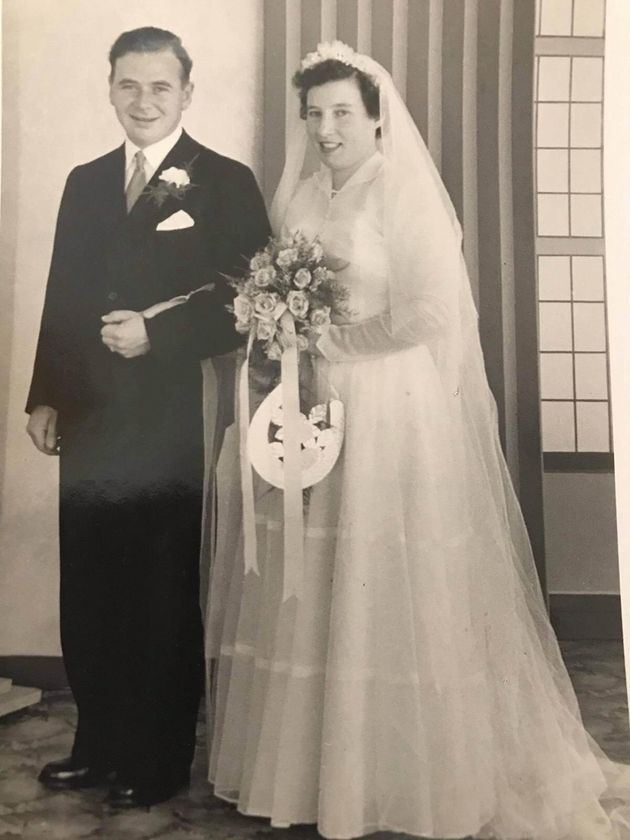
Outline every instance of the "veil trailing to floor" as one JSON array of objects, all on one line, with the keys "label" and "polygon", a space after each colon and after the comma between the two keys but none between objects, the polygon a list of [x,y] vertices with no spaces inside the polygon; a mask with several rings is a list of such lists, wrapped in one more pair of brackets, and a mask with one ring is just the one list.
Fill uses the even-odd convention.
[{"label": "veil trailing to floor", "polygon": [[[487,692],[505,717],[495,720],[497,743],[523,745],[516,734],[524,696],[532,709],[540,692],[545,694],[544,714],[539,713],[539,731],[529,734],[541,741],[534,749],[560,744],[567,746],[553,771],[557,781],[552,806],[542,790],[532,810],[538,812],[536,840],[585,839],[596,840],[630,840],[630,772],[608,760],[584,729],[577,701],[547,614],[525,525],[499,441],[496,405],[488,385],[480,343],[477,314],[462,253],[462,231],[450,199],[432,159],[390,75],[378,63],[338,42],[322,45],[303,62],[303,68],[331,58],[354,67],[371,77],[378,87],[380,103],[380,148],[383,158],[383,229],[389,281],[389,309],[380,322],[391,346],[427,345],[438,371],[448,410],[442,421],[461,445],[440,453],[444,468],[460,478],[456,492],[466,499],[461,522],[445,538],[450,546],[473,545],[483,560],[482,571],[464,583],[475,593],[472,601],[480,612],[487,604],[488,612],[472,617],[476,643],[491,666],[493,684]],[[273,232],[280,234],[299,184],[309,172],[308,142],[304,122],[298,123],[291,136],[284,171],[271,207]],[[215,657],[222,619],[221,608],[229,593],[230,570],[219,561],[212,579],[212,604],[207,617],[208,659]],[[223,524],[219,523],[219,556],[234,539],[235,509],[230,509],[234,495],[226,491]],[[491,821],[477,837],[517,836]],[[436,661],[436,681],[450,679],[447,650],[442,652],[443,663]],[[226,450],[226,459],[239,457],[235,448]],[[453,588],[465,584],[460,580],[452,580]],[[239,473],[226,465],[226,475]],[[572,834],[565,834],[570,818]]]}]

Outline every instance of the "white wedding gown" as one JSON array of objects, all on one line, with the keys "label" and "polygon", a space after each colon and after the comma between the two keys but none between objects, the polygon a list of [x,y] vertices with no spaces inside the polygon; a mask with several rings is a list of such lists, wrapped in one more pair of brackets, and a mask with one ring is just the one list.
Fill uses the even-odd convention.
[{"label": "white wedding gown", "polygon": [[334,196],[326,170],[304,182],[292,203],[285,223],[309,236],[319,235],[350,294],[351,323],[334,326],[319,342],[325,358],[316,361],[318,377],[331,384],[345,404],[347,424],[344,448],[332,473],[312,490],[305,512],[305,556],[301,596],[283,602],[282,494],[261,482],[257,486],[258,575],[244,572],[239,518],[238,466],[227,467],[231,485],[220,492],[220,539],[213,571],[207,628],[209,657],[215,657],[211,709],[209,777],[217,795],[237,804],[242,813],[269,817],[275,826],[313,822],[325,838],[353,838],[382,829],[430,838],[495,837],[504,840],[601,840],[628,836],[620,812],[613,825],[598,803],[621,773],[604,759],[585,732],[574,695],[538,591],[528,592],[502,510],[486,503],[493,490],[480,462],[467,456],[479,443],[467,430],[457,397],[445,391],[428,347],[397,344],[388,328],[388,280],[382,230],[382,159],[377,153]]}]

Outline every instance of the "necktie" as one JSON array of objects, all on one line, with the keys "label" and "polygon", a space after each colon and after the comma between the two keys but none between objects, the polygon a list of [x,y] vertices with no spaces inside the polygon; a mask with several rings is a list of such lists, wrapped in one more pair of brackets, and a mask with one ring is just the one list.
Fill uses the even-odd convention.
[{"label": "necktie", "polygon": [[146,158],[142,151],[137,151],[134,156],[135,164],[135,169],[129,182],[126,189],[126,198],[127,212],[129,213],[146,186],[147,181],[144,168]]}]

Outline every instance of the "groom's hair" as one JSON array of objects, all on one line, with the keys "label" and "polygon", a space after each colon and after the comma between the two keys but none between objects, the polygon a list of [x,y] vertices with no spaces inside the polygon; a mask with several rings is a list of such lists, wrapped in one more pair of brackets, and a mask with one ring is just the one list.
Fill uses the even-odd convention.
[{"label": "groom's hair", "polygon": [[192,60],[183,45],[180,38],[170,31],[152,27],[142,27],[122,33],[116,40],[109,51],[109,61],[111,69],[110,81],[114,74],[116,60],[129,53],[141,53],[156,52],[167,49],[171,49],[180,62],[182,83],[186,84],[189,80],[192,67]]}]

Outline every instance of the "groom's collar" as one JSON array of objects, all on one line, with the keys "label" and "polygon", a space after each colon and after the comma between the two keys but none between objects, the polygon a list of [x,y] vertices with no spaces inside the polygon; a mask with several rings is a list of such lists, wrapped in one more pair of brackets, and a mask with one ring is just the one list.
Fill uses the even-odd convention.
[{"label": "groom's collar", "polygon": [[159,141],[141,150],[127,138],[124,143],[125,155],[125,172],[126,176],[125,183],[127,183],[134,166],[134,156],[139,151],[143,152],[146,160],[145,167],[145,174],[149,182],[157,170],[181,138],[184,132],[180,124],[171,134]]}]

